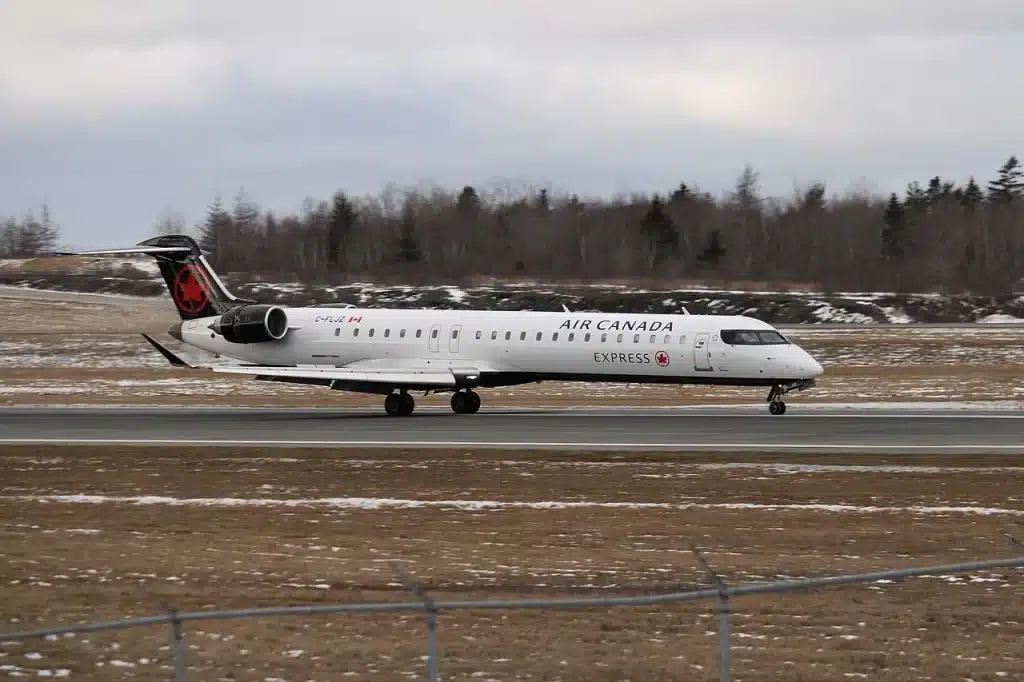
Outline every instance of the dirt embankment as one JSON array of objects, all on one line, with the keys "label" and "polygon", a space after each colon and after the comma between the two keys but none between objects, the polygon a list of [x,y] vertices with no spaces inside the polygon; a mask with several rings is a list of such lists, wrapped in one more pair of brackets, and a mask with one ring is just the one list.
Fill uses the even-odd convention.
[{"label": "dirt embankment", "polygon": [[[564,304],[576,311],[590,311],[677,314],[681,313],[748,314],[775,324],[820,323],[859,323],[928,322],[964,323],[995,319],[1024,318],[1024,296],[1015,293],[998,296],[888,293],[890,294],[810,293],[791,286],[772,292],[769,285],[731,290],[604,285],[495,283],[472,286],[406,286],[361,284],[333,285],[311,282],[267,282],[248,274],[226,273],[221,277],[237,296],[284,305],[344,304],[372,307],[396,307],[453,309],[466,308],[505,310],[525,309],[559,311]],[[61,259],[9,261],[0,264],[0,284],[55,290],[145,296],[162,295],[166,288],[149,261],[107,263],[100,259]]]}]

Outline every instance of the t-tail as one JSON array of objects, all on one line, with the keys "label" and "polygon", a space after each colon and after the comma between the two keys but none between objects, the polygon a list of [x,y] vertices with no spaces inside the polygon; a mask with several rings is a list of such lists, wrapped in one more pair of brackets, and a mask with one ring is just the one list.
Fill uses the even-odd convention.
[{"label": "t-tail", "polygon": [[61,255],[81,256],[146,254],[155,258],[181,320],[190,320],[221,315],[233,307],[254,302],[236,297],[230,293],[209,264],[194,239],[186,235],[161,235],[141,242],[135,247],[120,249],[67,253]]}]

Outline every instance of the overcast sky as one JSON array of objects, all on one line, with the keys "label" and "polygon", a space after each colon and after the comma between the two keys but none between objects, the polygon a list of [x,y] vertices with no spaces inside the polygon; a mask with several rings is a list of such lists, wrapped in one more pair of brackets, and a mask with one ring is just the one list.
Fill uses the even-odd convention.
[{"label": "overcast sky", "polygon": [[297,211],[306,195],[324,199],[339,187],[355,193],[376,192],[387,182],[489,185],[497,177],[591,195],[637,190],[665,191],[683,181],[716,193],[726,190],[747,161],[760,171],[765,191],[788,195],[796,185],[825,180],[835,191],[861,185],[882,193],[937,174],[963,181],[972,173],[985,183],[1010,154],[1024,154],[1024,93],[1019,78],[1024,51],[1024,3],[1020,0],[857,0],[474,0],[0,0],[0,215],[20,214],[44,201],[50,203],[68,244],[79,248],[129,245],[149,235],[156,217],[170,205],[194,223],[217,191],[230,198],[242,185],[263,207]]}]

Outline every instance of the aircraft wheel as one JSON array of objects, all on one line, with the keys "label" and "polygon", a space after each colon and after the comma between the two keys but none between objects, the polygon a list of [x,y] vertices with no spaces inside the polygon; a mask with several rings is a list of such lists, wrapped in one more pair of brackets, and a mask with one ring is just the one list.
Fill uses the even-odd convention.
[{"label": "aircraft wheel", "polygon": [[467,405],[467,413],[476,413],[479,409],[481,405],[481,398],[475,391],[466,391]]},{"label": "aircraft wheel", "polygon": [[408,416],[412,414],[415,408],[415,401],[412,395],[408,393],[401,393],[400,395],[402,399],[402,406],[400,414],[402,416]]},{"label": "aircraft wheel", "polygon": [[453,411],[458,414],[463,414],[468,412],[469,402],[467,398],[467,394],[463,392],[455,392],[452,396],[450,405]]},{"label": "aircraft wheel", "polygon": [[384,406],[386,414],[389,416],[400,416],[404,413],[404,409],[406,406],[406,402],[401,394],[395,393],[391,393],[386,397]]},{"label": "aircraft wheel", "polygon": [[785,414],[786,410],[786,406],[784,402],[780,401],[772,401],[769,406],[769,410],[772,415],[780,415]]}]

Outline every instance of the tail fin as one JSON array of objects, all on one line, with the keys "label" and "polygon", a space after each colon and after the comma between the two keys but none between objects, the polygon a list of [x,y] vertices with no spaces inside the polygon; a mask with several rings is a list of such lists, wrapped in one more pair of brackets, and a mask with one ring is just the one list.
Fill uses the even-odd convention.
[{"label": "tail fin", "polygon": [[136,247],[119,249],[56,254],[82,256],[101,255],[144,254],[154,256],[180,317],[185,321],[222,314],[235,305],[255,302],[235,297],[229,292],[202,254],[196,241],[187,235],[163,235],[140,242]]}]

